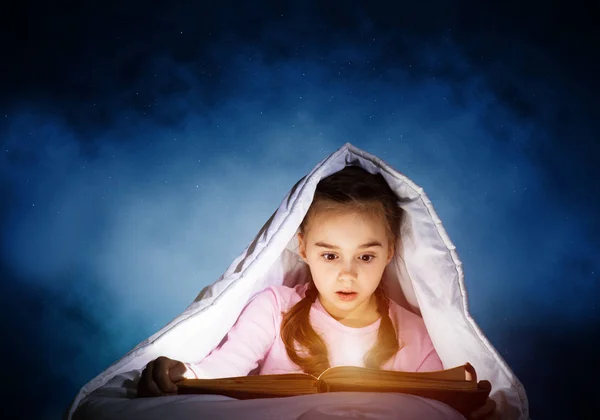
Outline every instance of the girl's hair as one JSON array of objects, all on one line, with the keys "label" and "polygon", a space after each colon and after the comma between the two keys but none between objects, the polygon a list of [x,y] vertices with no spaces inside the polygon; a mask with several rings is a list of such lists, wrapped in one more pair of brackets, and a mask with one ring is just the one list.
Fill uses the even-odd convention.
[{"label": "girl's hair", "polygon": [[[386,223],[389,242],[395,244],[398,237],[403,214],[402,210],[397,203],[397,197],[380,173],[375,175],[357,166],[346,166],[345,168],[321,180],[317,185],[313,201],[299,228],[300,233],[305,234],[307,226],[313,215],[320,211],[339,212],[354,211],[379,217]],[[288,355],[292,361],[302,368],[306,373],[318,375],[330,366],[326,344],[320,336],[312,327],[309,320],[310,308],[319,295],[311,276],[305,297],[284,314],[281,326],[281,336]],[[365,367],[378,369],[400,349],[396,332],[389,315],[389,300],[380,284],[374,293],[377,301],[377,310],[381,316],[381,320],[377,342],[364,358]],[[298,354],[298,350],[302,351],[305,355]]]}]

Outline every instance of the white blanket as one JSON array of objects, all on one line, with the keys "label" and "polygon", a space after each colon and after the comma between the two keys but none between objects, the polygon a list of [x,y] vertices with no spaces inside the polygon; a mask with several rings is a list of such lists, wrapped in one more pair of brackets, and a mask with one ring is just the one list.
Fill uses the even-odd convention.
[{"label": "white blanket", "polygon": [[301,396],[278,399],[237,400],[232,398],[216,395],[184,395],[149,398],[131,398],[135,393],[135,382],[138,376],[134,371],[117,376],[85,398],[75,414],[73,420],[190,420],[194,419],[227,420],[311,420],[345,419],[349,418],[381,420],[465,420],[463,416],[451,407],[437,401],[410,395],[396,394],[362,393],[344,392]]},{"label": "white blanket", "polygon": [[[288,192],[277,209],[249,245],[214,283],[204,288],[183,312],[159,331],[145,340],[83,387],[73,401],[67,416],[70,420],[84,398],[113,379],[117,381],[129,372],[136,377],[148,362],[161,355],[184,361],[200,360],[221,342],[251,297],[269,285],[278,284],[293,285],[302,281],[306,267],[297,254],[297,230],[311,203],[317,183],[323,178],[340,170],[348,164],[359,165],[371,173],[381,173],[398,196],[398,204],[407,214],[401,227],[401,238],[396,246],[396,255],[384,272],[384,279],[395,301],[423,317],[434,345],[445,367],[452,367],[469,362],[475,367],[479,379],[488,379],[492,384],[492,398],[496,401],[501,419],[528,420],[529,416],[528,402],[523,386],[470,316],[461,262],[429,199],[420,187],[377,157],[347,143],[338,150],[319,163]],[[94,412],[107,414],[96,418],[113,418],[110,413],[127,412],[126,418],[151,418],[146,411],[150,405],[171,419],[204,417],[185,417],[186,407],[203,407],[211,413],[227,413],[228,407],[243,407],[270,415],[268,410],[285,410],[299,402],[296,409],[289,408],[292,417],[312,404],[323,403],[340,404],[345,397],[340,395],[299,397],[265,403],[234,400],[204,401],[196,396],[163,397],[155,399],[125,399],[124,393],[107,396],[100,390],[85,400],[88,408],[94,406]],[[360,406],[379,406],[386,399],[391,411],[401,396],[395,394],[396,402],[390,401],[391,396],[366,394]],[[312,413],[310,418],[329,418],[334,414],[320,413]],[[440,405],[426,399],[428,409]],[[406,400],[417,401],[415,397],[404,396]],[[361,401],[355,394],[351,401]],[[224,418],[212,414],[207,418]],[[369,413],[362,418],[375,418]]]}]

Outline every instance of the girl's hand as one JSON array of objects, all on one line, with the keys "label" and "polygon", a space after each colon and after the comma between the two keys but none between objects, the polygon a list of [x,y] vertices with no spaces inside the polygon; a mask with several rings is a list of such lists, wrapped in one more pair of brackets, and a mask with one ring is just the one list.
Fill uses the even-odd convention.
[{"label": "girl's hand", "polygon": [[162,356],[153,361],[149,362],[143,371],[140,379],[138,383],[138,397],[158,396],[171,394],[175,394],[177,390],[176,382],[184,379],[184,374],[187,370],[185,363]]},{"label": "girl's hand", "polygon": [[468,420],[484,420],[493,419],[495,415],[496,403],[494,400],[488,397],[484,405],[474,411],[469,415]]}]

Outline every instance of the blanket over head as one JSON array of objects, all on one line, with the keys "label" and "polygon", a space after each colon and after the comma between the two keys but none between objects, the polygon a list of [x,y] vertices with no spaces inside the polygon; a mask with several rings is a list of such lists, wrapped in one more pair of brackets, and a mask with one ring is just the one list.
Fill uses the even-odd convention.
[{"label": "blanket over head", "polygon": [[398,205],[406,212],[394,258],[386,268],[383,281],[392,299],[406,308],[422,316],[435,347],[445,367],[452,367],[469,362],[475,367],[479,379],[488,379],[493,386],[491,398],[495,399],[500,418],[510,420],[525,420],[529,418],[528,401],[524,387],[470,316],[461,261],[431,203],[422,188],[375,156],[350,144],[346,144],[319,163],[293,186],[276,210],[248,246],[213,284],[206,286],[183,312],[155,334],[143,341],[83,387],[73,401],[67,415],[69,420],[84,397],[118,375],[128,371],[141,370],[148,362],[161,355],[184,361],[200,360],[218,346],[237,319],[250,298],[270,285],[283,284],[292,286],[306,280],[306,266],[297,253],[297,230],[309,208],[319,181],[349,165],[358,165],[371,173],[381,173],[398,197]]}]

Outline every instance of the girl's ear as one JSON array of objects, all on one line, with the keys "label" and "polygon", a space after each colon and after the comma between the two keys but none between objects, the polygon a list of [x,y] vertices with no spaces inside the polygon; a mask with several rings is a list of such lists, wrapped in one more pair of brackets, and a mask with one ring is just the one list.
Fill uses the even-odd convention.
[{"label": "girl's ear", "polygon": [[307,262],[306,251],[306,247],[303,236],[299,231],[297,235],[298,241],[298,250],[300,257],[305,261],[303,262]]},{"label": "girl's ear", "polygon": [[388,249],[388,256],[387,260],[386,265],[390,263],[394,256],[395,252],[395,248],[393,243],[391,243]]}]

